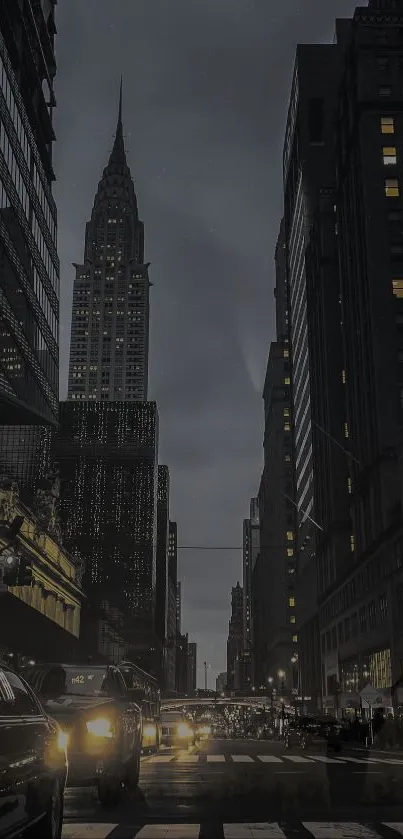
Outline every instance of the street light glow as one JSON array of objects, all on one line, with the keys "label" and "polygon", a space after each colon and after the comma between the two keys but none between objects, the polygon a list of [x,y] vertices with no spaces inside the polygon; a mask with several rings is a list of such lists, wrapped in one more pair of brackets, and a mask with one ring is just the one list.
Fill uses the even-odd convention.
[{"label": "street light glow", "polygon": [[284,679],[286,675],[285,671],[280,669],[279,671],[278,669],[278,674],[279,679]]}]

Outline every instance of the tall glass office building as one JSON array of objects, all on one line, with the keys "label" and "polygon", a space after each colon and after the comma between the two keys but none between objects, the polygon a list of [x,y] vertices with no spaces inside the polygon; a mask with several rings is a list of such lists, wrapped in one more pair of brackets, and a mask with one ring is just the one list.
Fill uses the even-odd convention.
[{"label": "tall glass office building", "polygon": [[52,118],[55,101],[53,86],[56,69],[54,50],[55,21],[54,16],[56,0],[1,0],[0,8],[0,424],[54,425],[58,419],[58,331],[59,309],[59,266],[56,247],[57,217],[51,186],[54,179],[52,164],[52,145],[55,137],[52,125]]}]

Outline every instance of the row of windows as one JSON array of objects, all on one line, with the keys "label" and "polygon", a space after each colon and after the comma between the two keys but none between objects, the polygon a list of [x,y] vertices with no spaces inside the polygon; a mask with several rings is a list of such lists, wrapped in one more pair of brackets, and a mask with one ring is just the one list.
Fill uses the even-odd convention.
[{"label": "row of windows", "polygon": [[0,57],[0,72],[1,76],[0,83],[1,90],[4,96],[17,136],[23,157],[27,164],[28,171],[32,173],[32,181],[50,233],[52,241],[56,243],[56,210],[52,198],[52,209],[45,192],[46,188],[50,191],[48,184],[44,189],[43,183],[47,183],[44,175],[40,176],[39,170],[40,162],[38,154],[38,166],[34,159],[35,155],[32,153],[29,139],[27,133],[24,128],[21,116],[1,56]]},{"label": "row of windows", "polygon": [[388,618],[388,603],[386,594],[384,592],[379,598],[378,604],[374,599],[366,606],[361,607],[358,613],[356,612],[349,616],[322,635],[322,653],[329,652],[352,639],[357,637],[359,633],[364,635],[369,630],[375,629],[379,623],[381,624],[386,622]]}]

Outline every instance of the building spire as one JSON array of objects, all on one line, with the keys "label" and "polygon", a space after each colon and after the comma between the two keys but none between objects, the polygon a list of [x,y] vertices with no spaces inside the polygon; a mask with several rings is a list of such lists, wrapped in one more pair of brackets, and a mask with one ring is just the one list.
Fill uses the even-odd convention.
[{"label": "building spire", "polygon": [[120,84],[119,103],[118,117],[117,126],[114,144],[109,163],[120,164],[126,165],[126,158],[124,146],[122,114],[123,96],[123,77],[121,76]]}]

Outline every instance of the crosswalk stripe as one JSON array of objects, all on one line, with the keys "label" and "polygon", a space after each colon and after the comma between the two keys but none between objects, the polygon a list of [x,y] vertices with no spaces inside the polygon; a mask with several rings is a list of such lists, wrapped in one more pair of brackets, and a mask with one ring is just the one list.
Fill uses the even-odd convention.
[{"label": "crosswalk stripe", "polygon": [[97,823],[77,823],[73,824],[63,824],[62,839],[106,839],[118,826],[117,824]]},{"label": "crosswalk stripe", "polygon": [[194,764],[199,762],[199,755],[189,754],[183,754],[178,757],[177,761],[174,762],[179,763],[185,763],[189,764],[190,763]]},{"label": "crosswalk stripe", "polygon": [[264,763],[283,763],[283,761],[279,757],[272,755],[259,755],[257,756],[260,761]]},{"label": "crosswalk stripe", "polygon": [[368,766],[368,759],[363,758],[361,759],[356,758],[348,756],[343,756],[343,761],[358,764],[367,764]]},{"label": "crosswalk stripe", "polygon": [[278,823],[240,823],[238,824],[224,824],[223,827],[224,835],[225,839],[286,839],[286,835],[280,827]]},{"label": "crosswalk stripe", "polygon": [[207,762],[211,763],[220,762],[225,762],[225,755],[217,754],[208,754],[207,757]]},{"label": "crosswalk stripe", "polygon": [[312,755],[312,759],[317,761],[320,762],[328,764],[338,764],[345,763],[345,759],[337,759],[322,755]]},{"label": "crosswalk stripe", "polygon": [[282,755],[282,758],[290,761],[296,763],[313,763],[312,759],[310,759],[297,755]]},{"label": "crosswalk stripe", "polygon": [[400,835],[403,836],[403,822],[383,822],[382,824],[392,830],[393,830]]},{"label": "crosswalk stripe", "polygon": [[323,822],[302,822],[303,826],[310,832],[315,839],[380,839],[380,835],[364,824],[352,822]]},{"label": "crosswalk stripe", "polygon": [[240,762],[238,763],[245,762],[254,762],[252,757],[248,755],[242,754],[237,754],[235,755],[231,755],[232,760],[235,762]]},{"label": "crosswalk stripe", "polygon": [[198,839],[200,831],[200,824],[154,824],[144,826],[137,834],[136,839]]}]

